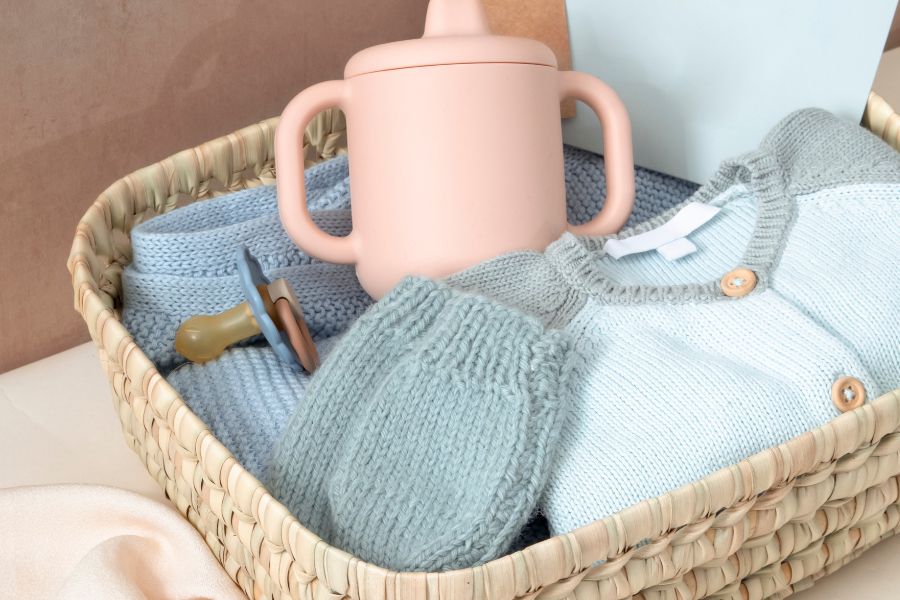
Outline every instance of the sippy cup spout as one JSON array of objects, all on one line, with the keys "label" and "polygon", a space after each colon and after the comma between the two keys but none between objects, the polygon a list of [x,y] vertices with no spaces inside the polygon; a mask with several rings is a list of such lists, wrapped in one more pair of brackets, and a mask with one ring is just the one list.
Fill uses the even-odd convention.
[{"label": "sippy cup spout", "polygon": [[486,11],[481,0],[431,0],[428,7],[424,33],[425,37],[476,35],[490,35],[491,33]]}]

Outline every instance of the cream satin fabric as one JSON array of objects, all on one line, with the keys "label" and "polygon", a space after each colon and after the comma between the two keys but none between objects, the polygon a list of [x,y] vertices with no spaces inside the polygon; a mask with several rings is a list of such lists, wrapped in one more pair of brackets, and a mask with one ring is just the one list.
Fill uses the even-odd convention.
[{"label": "cream satin fabric", "polygon": [[23,598],[77,600],[91,599],[154,600],[245,599],[244,595],[229,578],[196,531],[171,507],[137,494],[116,488],[86,485],[55,485],[0,489],[0,598],[19,599]]}]

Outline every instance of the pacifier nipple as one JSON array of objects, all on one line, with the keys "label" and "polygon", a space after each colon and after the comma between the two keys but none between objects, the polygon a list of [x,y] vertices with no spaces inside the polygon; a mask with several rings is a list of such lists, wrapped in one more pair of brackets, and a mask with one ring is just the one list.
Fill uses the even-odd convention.
[{"label": "pacifier nipple", "polygon": [[244,340],[259,334],[260,329],[247,302],[216,315],[201,315],[192,317],[182,323],[176,333],[174,346],[177,352],[192,362],[204,363],[219,357],[227,348]]}]

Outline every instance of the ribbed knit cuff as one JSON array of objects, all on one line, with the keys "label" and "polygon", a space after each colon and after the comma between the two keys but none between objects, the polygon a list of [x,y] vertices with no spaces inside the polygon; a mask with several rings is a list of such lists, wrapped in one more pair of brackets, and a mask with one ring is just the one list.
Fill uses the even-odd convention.
[{"label": "ribbed knit cuff", "polygon": [[790,114],[777,124],[767,135],[761,145],[776,157],[792,194],[802,195],[837,186],[860,183],[900,183],[900,154],[871,132],[861,127],[855,122],[839,118],[825,110],[817,109],[802,109]]},{"label": "ribbed knit cuff", "polygon": [[443,304],[437,308],[434,325],[414,343],[420,360],[429,368],[453,372],[469,381],[487,385],[521,386],[523,382],[540,373],[543,365],[558,362],[568,349],[567,343],[560,332],[547,331],[538,320],[481,296],[435,287],[433,293],[439,296]]},{"label": "ribbed knit cuff", "polygon": [[[132,235],[133,261],[129,268],[145,275],[161,275],[204,278],[232,275],[236,273],[235,250],[244,245],[259,262],[264,271],[319,262],[300,250],[284,231],[274,205],[268,207],[257,216],[260,206],[254,207],[254,196],[242,197],[241,193],[230,197],[223,197],[222,206],[211,200],[209,210],[198,210],[194,207],[207,208],[198,203],[150,220],[134,229]],[[312,219],[323,231],[336,236],[346,236],[352,228],[350,210],[345,209],[315,211],[310,213]],[[206,228],[199,231],[200,224],[194,222],[195,218],[203,220]],[[238,203],[246,203],[250,207],[239,211]],[[270,200],[274,201],[272,193],[267,191]],[[180,210],[191,210],[186,216]],[[240,218],[236,223],[227,221]]]},{"label": "ribbed knit cuff", "polygon": [[560,274],[543,253],[522,251],[500,256],[469,268],[446,278],[445,283],[455,289],[485,296],[493,301],[537,318],[547,327],[560,327],[573,318],[584,304],[585,297]]}]

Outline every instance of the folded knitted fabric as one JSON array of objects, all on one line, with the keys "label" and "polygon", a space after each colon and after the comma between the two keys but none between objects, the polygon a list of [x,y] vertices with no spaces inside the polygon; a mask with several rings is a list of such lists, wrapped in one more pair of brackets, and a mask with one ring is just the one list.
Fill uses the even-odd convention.
[{"label": "folded knitted fabric", "polygon": [[[271,279],[284,278],[291,284],[301,304],[312,336],[316,341],[341,333],[372,303],[359,284],[352,266],[327,264],[308,257],[288,238],[279,221],[274,186],[254,188],[186,206],[142,223],[132,230],[133,260],[123,274],[123,323],[149,357],[165,372],[185,361],[174,350],[175,332],[183,321],[194,315],[219,313],[247,300],[236,273],[235,250],[242,245],[248,248]],[[351,229],[346,159],[339,158],[318,165],[306,171],[312,219],[327,232],[345,236]]]},{"label": "folded knitted fabric", "polygon": [[[198,261],[196,274],[171,274],[147,273],[128,267],[123,274],[123,323],[144,351],[164,372],[186,361],[174,349],[175,333],[182,322],[194,315],[219,313],[248,300],[236,274],[216,275],[201,271],[207,266]],[[373,302],[359,284],[352,266],[326,264],[306,258],[292,265],[265,269],[270,279],[285,278],[291,286],[300,303],[311,334],[315,341],[340,334]],[[313,216],[326,230],[338,234],[343,232],[333,224],[343,220],[349,225],[349,211],[320,211]],[[273,264],[274,256],[254,255],[263,263]],[[231,263],[236,263],[232,252]]]},{"label": "folded knitted fabric", "polygon": [[558,331],[547,331],[537,320],[474,295],[461,293],[429,280],[407,278],[369,311],[348,331],[311,381],[306,400],[297,407],[273,455],[271,488],[305,525],[335,545],[382,566],[399,570],[441,570],[469,566],[494,558],[508,548],[530,517],[548,475],[564,413],[571,352],[566,337]]},{"label": "folded knitted fabric", "polygon": [[[279,225],[275,186],[258,186],[199,202],[195,202],[148,220],[132,230],[133,257],[130,267],[142,273],[208,277],[236,273],[234,251],[243,244],[260,261],[264,270],[309,263],[311,259],[295,246]],[[305,170],[309,211],[348,209],[350,205],[348,163],[346,157],[336,157]],[[344,213],[339,216],[333,215],[320,224],[333,228],[335,234],[344,234],[350,230],[349,216]]]},{"label": "folded knitted fabric", "polygon": [[[559,458],[541,504],[555,534],[563,533],[690,482],[821,425],[840,414],[831,397],[833,384],[843,376],[856,377],[871,399],[900,386],[900,284],[897,275],[900,242],[900,155],[869,132],[820,110],[807,109],[789,116],[771,132],[759,150],[724,163],[716,175],[681,206],[610,238],[579,238],[566,234],[543,253],[522,252],[500,257],[448,278],[447,283],[458,289],[478,292],[540,318],[547,325],[568,332],[582,361],[576,364],[569,418],[561,437]],[[604,250],[608,240],[629,238],[664,225],[691,203],[713,205],[721,211],[689,237],[698,251],[671,262],[653,250],[615,258]],[[757,280],[749,295],[726,296],[721,279],[737,268],[749,269]],[[725,277],[725,285],[747,285],[748,278],[741,274]]]},{"label": "folded knitted fabric", "polygon": [[[281,361],[269,346],[228,348],[219,358],[202,364],[186,363],[167,374],[167,381],[179,392],[191,409],[209,428],[219,441],[228,448],[248,471],[260,480],[264,478],[271,450],[299,401],[303,398],[310,376]],[[317,347],[321,360],[326,358],[339,338],[333,337],[318,341]]]}]

